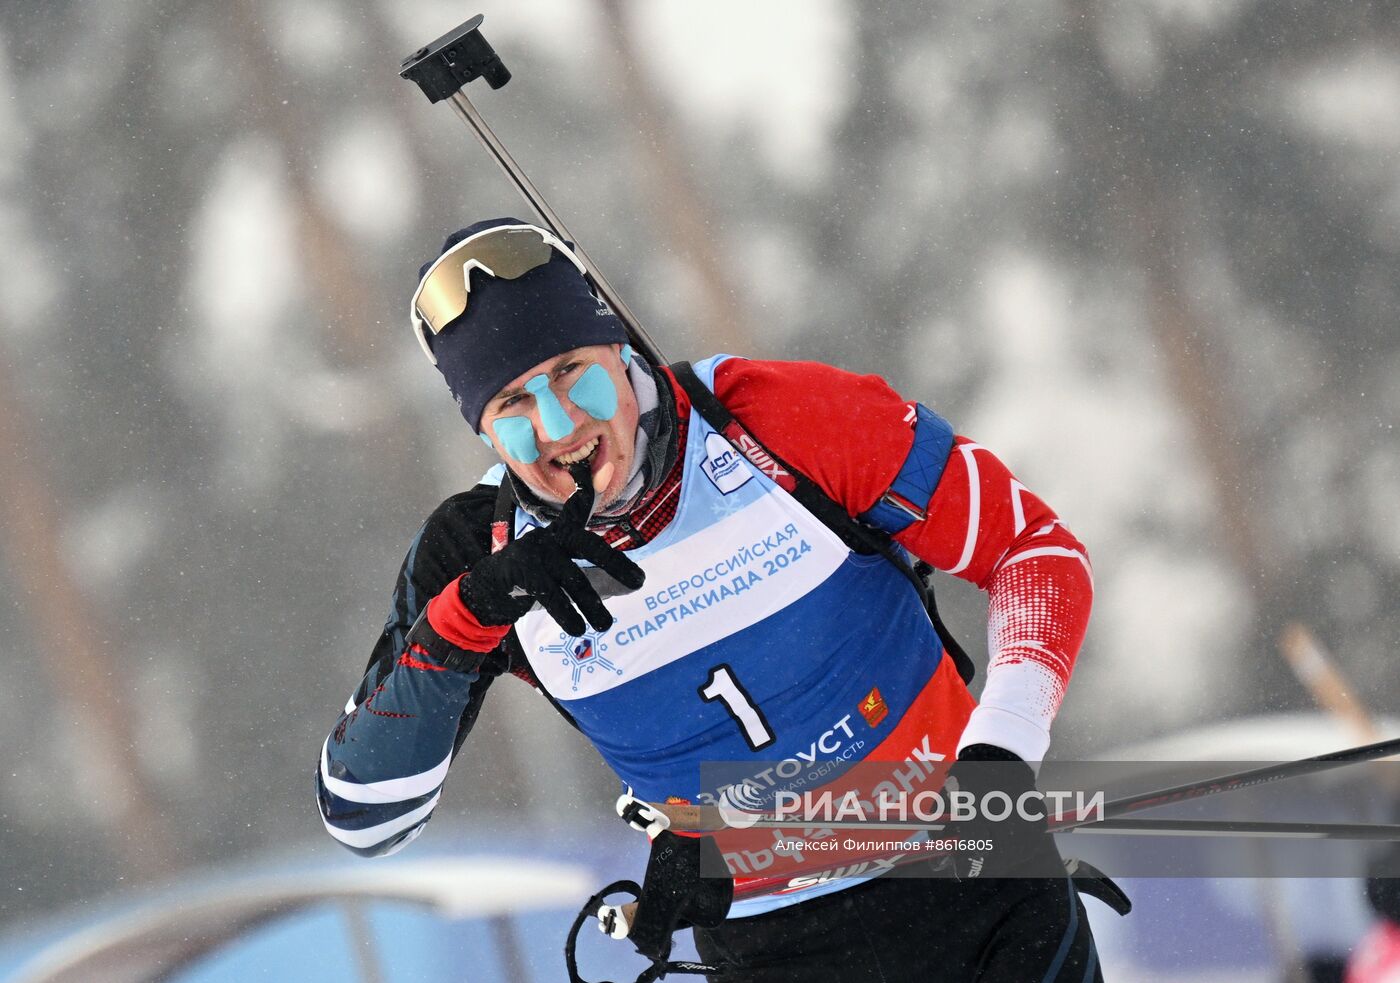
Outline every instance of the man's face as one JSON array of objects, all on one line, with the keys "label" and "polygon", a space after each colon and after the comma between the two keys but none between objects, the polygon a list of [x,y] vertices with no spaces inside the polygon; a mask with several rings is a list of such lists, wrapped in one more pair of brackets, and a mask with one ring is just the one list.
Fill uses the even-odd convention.
[{"label": "man's face", "polygon": [[[515,378],[486,403],[479,427],[514,473],[546,501],[561,502],[575,490],[575,482],[559,459],[590,451],[589,466],[596,477],[611,463],[613,471],[597,497],[598,508],[612,504],[625,488],[633,459],[639,409],[617,344],[581,347],[542,362]],[[609,420],[597,419],[572,400],[569,393],[594,364],[602,369],[616,392],[616,408]],[[514,417],[529,422],[538,456],[528,464],[515,455],[521,451],[521,439],[503,440],[500,435],[512,426],[521,428],[524,424],[508,422],[499,429],[494,424]],[[582,397],[585,392],[598,396],[601,381],[597,374],[577,392],[582,402],[597,410],[594,402]],[[544,376],[559,407],[541,406],[549,398],[539,390],[538,376]],[[573,430],[556,439],[549,435],[565,428],[557,410],[565,414]],[[539,398],[527,388],[527,384],[541,394]]]}]

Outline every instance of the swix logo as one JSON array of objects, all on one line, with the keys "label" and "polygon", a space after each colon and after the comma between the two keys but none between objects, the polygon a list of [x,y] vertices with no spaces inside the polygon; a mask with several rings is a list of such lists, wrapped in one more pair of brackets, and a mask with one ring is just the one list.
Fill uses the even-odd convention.
[{"label": "swix logo", "polygon": [[789,492],[797,486],[791,474],[779,465],[766,450],[735,422],[725,429],[726,436],[744,455],[752,463],[765,475]]},{"label": "swix logo", "polygon": [[788,884],[777,893],[786,893],[818,886],[837,879],[861,876],[875,876],[895,868],[902,858],[902,854],[886,858],[876,858],[831,869],[818,874],[795,877],[789,880]]}]

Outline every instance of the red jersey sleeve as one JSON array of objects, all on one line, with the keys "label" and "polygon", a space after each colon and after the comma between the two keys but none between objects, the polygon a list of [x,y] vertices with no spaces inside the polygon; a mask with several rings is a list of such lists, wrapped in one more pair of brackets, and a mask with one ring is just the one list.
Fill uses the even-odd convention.
[{"label": "red jersey sleeve", "polygon": [[[896,535],[896,541],[933,566],[974,583],[989,594],[989,662],[982,696],[958,746],[990,742],[1031,761],[1040,760],[1048,747],[1050,725],[1061,702],[1086,629],[1093,596],[1088,553],[1045,502],[1028,490],[990,450],[958,436],[929,501],[916,503],[926,514]],[[818,363],[726,360],[717,367],[715,393],[753,435],[786,462],[809,477],[854,517],[868,511],[890,488],[914,445],[912,404],[877,376],[861,376]]]}]

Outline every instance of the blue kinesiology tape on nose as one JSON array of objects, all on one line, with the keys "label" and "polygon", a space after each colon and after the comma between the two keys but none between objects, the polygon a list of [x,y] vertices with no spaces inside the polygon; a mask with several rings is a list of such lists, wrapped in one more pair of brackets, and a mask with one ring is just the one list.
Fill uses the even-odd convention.
[{"label": "blue kinesiology tape on nose", "polygon": [[585,370],[568,392],[569,399],[593,418],[603,421],[609,420],[615,415],[618,404],[618,392],[611,378],[602,366],[595,363]]},{"label": "blue kinesiology tape on nose", "polygon": [[491,425],[500,448],[510,457],[524,464],[534,463],[539,458],[539,450],[535,440],[534,428],[530,420],[525,417],[516,416],[498,418]]},{"label": "blue kinesiology tape on nose", "polygon": [[524,382],[524,389],[535,397],[541,420],[548,438],[552,441],[559,441],[574,431],[574,425],[549,386],[549,381],[547,375],[539,374]]}]

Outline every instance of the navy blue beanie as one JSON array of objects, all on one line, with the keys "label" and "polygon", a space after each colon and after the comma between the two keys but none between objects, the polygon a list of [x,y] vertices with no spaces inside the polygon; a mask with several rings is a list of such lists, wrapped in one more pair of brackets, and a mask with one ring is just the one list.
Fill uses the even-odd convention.
[{"label": "navy blue beanie", "polygon": [[[496,278],[472,269],[467,310],[436,335],[428,333],[428,344],[465,420],[477,430],[485,405],[503,387],[528,369],[563,352],[589,345],[627,342],[625,327],[604,301],[594,296],[588,282],[567,258],[554,250],[549,262],[514,280]],[[445,242],[439,256],[470,235],[498,226],[530,224],[511,217],[481,221],[450,235]],[[419,282],[432,264],[431,260],[419,269]]]}]

